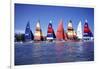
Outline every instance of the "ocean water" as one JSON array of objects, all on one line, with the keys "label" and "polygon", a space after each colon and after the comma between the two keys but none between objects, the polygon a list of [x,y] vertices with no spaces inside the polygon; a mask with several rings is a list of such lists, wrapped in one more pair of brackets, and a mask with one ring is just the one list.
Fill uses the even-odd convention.
[{"label": "ocean water", "polygon": [[15,43],[15,65],[24,65],[35,64],[54,63],[71,62],[89,61],[93,61],[94,59],[94,43],[93,41],[85,42],[69,42],[71,41],[63,42],[47,42],[43,41],[45,42],[39,42],[35,43],[37,42],[27,43]]}]

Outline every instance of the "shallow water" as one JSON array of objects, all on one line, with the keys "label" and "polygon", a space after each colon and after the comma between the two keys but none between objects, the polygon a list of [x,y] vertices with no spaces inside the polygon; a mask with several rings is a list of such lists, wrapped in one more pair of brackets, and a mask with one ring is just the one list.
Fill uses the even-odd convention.
[{"label": "shallow water", "polygon": [[37,64],[50,63],[54,63],[67,62],[71,62],[86,61],[93,61],[94,59],[94,42],[92,41],[90,42],[43,42],[33,43],[35,42],[31,43],[15,43],[15,65],[20,65],[33,64]]}]

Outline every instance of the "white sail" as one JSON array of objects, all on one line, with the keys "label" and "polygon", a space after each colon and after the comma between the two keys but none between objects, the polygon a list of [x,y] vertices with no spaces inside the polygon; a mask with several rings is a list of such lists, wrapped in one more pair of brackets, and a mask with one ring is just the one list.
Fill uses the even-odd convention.
[{"label": "white sail", "polygon": [[80,21],[77,28],[77,35],[78,39],[82,39],[83,38],[82,31],[82,26],[81,21]]}]

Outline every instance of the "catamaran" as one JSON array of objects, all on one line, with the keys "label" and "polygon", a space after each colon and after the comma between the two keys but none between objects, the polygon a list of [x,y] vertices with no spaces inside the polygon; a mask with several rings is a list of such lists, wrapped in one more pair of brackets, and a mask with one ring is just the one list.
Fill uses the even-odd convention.
[{"label": "catamaran", "polygon": [[77,28],[77,38],[80,40],[82,40],[83,36],[82,32],[83,34],[82,29],[82,24],[80,20]]}]

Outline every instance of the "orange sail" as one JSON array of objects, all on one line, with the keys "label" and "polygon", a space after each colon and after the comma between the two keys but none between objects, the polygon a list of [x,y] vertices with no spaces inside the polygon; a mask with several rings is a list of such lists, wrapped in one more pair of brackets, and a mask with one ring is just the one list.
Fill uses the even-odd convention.
[{"label": "orange sail", "polygon": [[65,40],[65,37],[63,25],[63,21],[61,20],[60,20],[56,34],[56,39],[59,40]]}]

